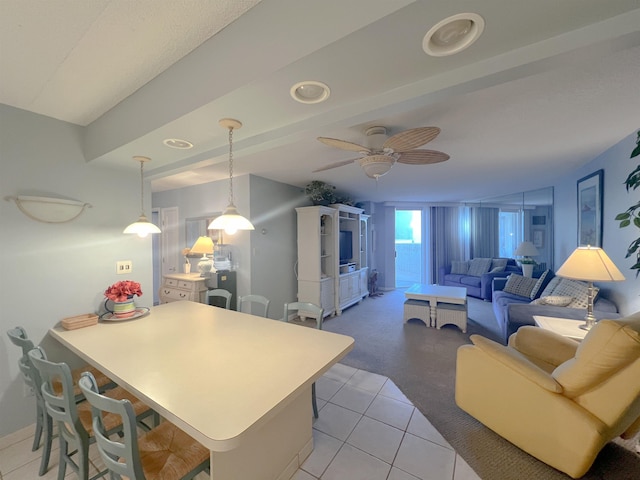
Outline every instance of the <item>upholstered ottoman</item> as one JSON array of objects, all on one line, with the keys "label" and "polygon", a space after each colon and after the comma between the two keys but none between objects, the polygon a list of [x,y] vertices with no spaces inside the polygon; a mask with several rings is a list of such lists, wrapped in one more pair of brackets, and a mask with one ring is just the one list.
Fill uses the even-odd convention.
[{"label": "upholstered ottoman", "polygon": [[437,307],[436,328],[439,329],[444,325],[449,324],[455,325],[461,329],[463,333],[466,333],[467,325],[467,304],[463,305],[442,303],[438,303]]},{"label": "upholstered ottoman", "polygon": [[425,323],[426,326],[430,326],[430,302],[410,299],[409,299],[404,302],[404,323],[411,319],[418,319]]}]

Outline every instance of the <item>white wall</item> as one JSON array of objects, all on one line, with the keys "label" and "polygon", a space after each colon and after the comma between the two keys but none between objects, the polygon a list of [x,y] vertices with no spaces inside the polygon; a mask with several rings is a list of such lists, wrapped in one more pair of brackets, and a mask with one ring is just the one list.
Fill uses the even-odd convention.
[{"label": "white wall", "polygon": [[[151,239],[121,234],[125,226],[136,220],[140,213],[139,170],[135,165],[123,172],[86,163],[82,151],[80,127],[5,106],[0,104],[0,197],[22,194],[60,196],[87,202],[94,206],[69,223],[49,224],[38,222],[24,216],[12,202],[0,201],[0,428],[0,437],[35,422],[35,409],[33,397],[25,398],[17,364],[21,351],[10,342],[6,334],[8,329],[18,325],[23,326],[36,345],[42,343],[50,358],[76,362],[52,338],[46,338],[48,330],[65,317],[97,311],[104,302],[103,291],[117,280],[130,279],[141,283],[143,295],[135,301],[144,307],[152,303],[152,272]],[[131,275],[124,276],[116,275],[116,260],[130,260],[134,263]],[[150,207],[150,194],[144,204]]]},{"label": "white wall", "polygon": [[305,195],[303,189],[265,179],[261,177],[251,176],[251,218],[256,229],[251,236],[251,293],[262,295],[270,299],[269,318],[282,318],[284,303],[297,301],[297,280],[294,270],[297,259],[297,224],[295,208],[309,205],[309,201]]},{"label": "white wall", "polygon": [[619,223],[614,220],[617,214],[623,212],[640,199],[640,194],[638,190],[627,193],[624,182],[629,174],[640,162],[640,157],[629,158],[635,145],[636,133],[634,132],[593,160],[560,181],[555,186],[555,265],[558,269],[577,246],[577,180],[600,169],[604,169],[603,249],[626,277],[626,281],[597,284],[606,296],[617,304],[622,314],[626,315],[640,310],[640,280],[630,268],[634,263],[631,258],[625,258],[629,244],[640,235],[640,230],[632,226],[620,230]]}]

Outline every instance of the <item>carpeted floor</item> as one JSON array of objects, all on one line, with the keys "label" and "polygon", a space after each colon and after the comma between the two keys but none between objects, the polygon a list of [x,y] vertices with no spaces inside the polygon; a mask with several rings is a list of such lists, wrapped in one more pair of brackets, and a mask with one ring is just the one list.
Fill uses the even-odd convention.
[{"label": "carpeted floor", "polygon": [[[497,326],[490,302],[469,298],[469,321],[466,335],[454,326],[446,326],[439,330],[428,328],[418,319],[403,323],[404,290],[396,290],[380,296],[365,299],[362,303],[344,311],[341,316],[326,318],[323,329],[355,337],[355,347],[341,363],[389,377],[432,423],[481,478],[488,480],[565,480],[569,477],[532,457],[491,431],[456,406],[454,396],[456,350],[459,346],[470,342],[469,335],[476,333],[494,339]],[[583,478],[589,480],[631,480],[640,478],[640,456],[629,450],[633,448],[630,441],[625,447],[612,442],[604,448],[590,470]]]}]

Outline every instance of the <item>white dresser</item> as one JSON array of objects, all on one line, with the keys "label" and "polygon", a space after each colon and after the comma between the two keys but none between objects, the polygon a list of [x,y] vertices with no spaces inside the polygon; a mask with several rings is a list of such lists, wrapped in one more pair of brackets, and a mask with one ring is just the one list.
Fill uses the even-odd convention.
[{"label": "white dresser", "polygon": [[182,273],[164,275],[162,285],[159,291],[159,298],[161,304],[182,300],[192,301],[202,303],[206,303],[206,295],[207,287],[205,283],[206,278],[200,277],[198,273],[183,274]]}]

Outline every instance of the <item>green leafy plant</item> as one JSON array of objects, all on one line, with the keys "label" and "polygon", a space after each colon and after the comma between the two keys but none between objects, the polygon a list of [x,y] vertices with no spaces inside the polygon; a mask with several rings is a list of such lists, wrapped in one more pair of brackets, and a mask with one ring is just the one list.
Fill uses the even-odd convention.
[{"label": "green leafy plant", "polygon": [[336,202],[336,196],[334,192],[336,187],[321,181],[314,180],[305,186],[305,193],[314,205],[328,205]]},{"label": "green leafy plant", "polygon": [[[619,228],[623,228],[632,224],[640,230],[640,200],[636,204],[632,205],[624,212],[618,214],[614,219],[620,222]],[[625,259],[635,254],[635,263],[630,270],[636,270],[636,278],[640,273],[640,237],[630,243]],[[628,176],[624,183],[627,191],[634,190],[640,187],[640,164]],[[630,158],[640,155],[640,131],[637,132],[636,146],[632,152]]]}]

